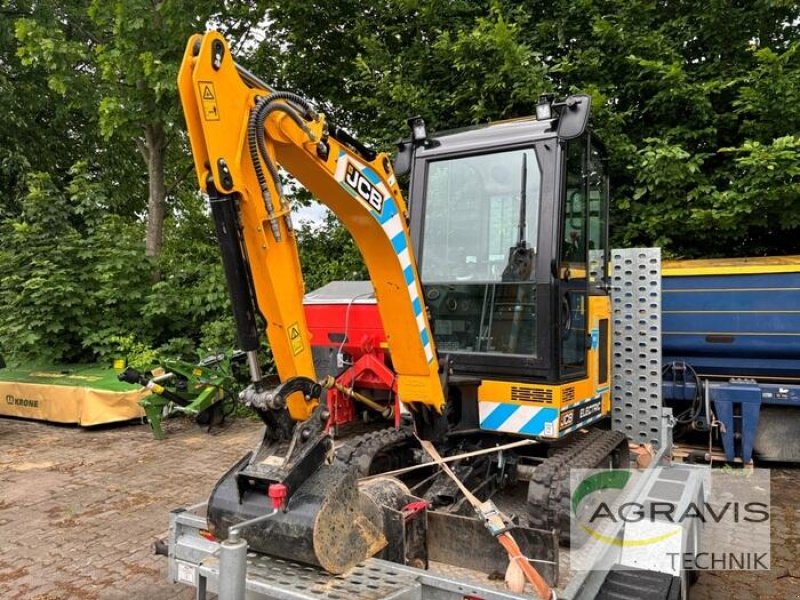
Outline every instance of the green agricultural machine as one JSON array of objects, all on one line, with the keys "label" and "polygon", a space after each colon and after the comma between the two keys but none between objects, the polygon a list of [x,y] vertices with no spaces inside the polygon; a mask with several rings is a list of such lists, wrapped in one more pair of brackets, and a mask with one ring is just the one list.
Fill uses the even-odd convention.
[{"label": "green agricultural machine", "polygon": [[209,356],[196,364],[176,359],[159,359],[157,367],[143,373],[136,369],[129,367],[118,375],[118,380],[134,385],[140,385],[153,393],[139,402],[144,410],[155,439],[161,440],[166,437],[162,427],[162,420],[177,415],[192,416],[198,424],[212,429],[221,425],[234,409],[234,402],[239,390],[238,368],[244,361],[245,354],[239,351]]}]

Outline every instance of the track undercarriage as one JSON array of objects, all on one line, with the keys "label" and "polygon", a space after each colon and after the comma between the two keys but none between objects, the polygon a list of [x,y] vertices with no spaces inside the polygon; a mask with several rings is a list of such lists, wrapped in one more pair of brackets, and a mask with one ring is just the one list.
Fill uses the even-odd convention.
[{"label": "track undercarriage", "polygon": [[[438,447],[459,479],[481,500],[492,500],[520,526],[557,532],[562,544],[569,542],[569,469],[574,468],[612,468],[627,467],[629,463],[628,440],[622,433],[600,429],[576,431],[570,438],[550,447],[533,443],[505,449],[510,440],[501,436],[488,436],[484,433],[450,436]],[[370,480],[383,473],[397,478],[407,485],[411,494],[424,500],[430,511],[472,518],[474,511],[453,481],[431,463],[421,450],[410,427],[378,429],[346,440],[336,448],[337,462],[352,466],[361,480]]]}]

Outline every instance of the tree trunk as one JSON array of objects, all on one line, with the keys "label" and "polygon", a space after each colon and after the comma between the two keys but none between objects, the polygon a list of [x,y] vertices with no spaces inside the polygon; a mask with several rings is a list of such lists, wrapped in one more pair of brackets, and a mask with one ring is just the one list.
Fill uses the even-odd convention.
[{"label": "tree trunk", "polygon": [[147,163],[149,188],[147,229],[146,230],[146,256],[153,258],[158,258],[161,252],[163,241],[166,193],[164,163],[165,137],[163,127],[159,122],[145,126],[145,146],[142,152]]}]

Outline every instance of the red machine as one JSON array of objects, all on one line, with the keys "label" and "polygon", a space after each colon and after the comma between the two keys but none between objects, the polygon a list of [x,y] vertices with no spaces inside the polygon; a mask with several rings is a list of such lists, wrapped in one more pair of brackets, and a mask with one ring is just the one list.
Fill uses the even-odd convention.
[{"label": "red machine", "polygon": [[357,418],[359,404],[385,418],[394,418],[395,424],[399,424],[400,403],[397,394],[397,385],[388,350],[388,345],[371,283],[367,281],[335,281],[305,295],[304,305],[307,322],[312,338],[315,360],[319,374],[329,373],[326,385],[328,392],[327,400],[331,415],[328,426],[334,427],[352,422]]}]

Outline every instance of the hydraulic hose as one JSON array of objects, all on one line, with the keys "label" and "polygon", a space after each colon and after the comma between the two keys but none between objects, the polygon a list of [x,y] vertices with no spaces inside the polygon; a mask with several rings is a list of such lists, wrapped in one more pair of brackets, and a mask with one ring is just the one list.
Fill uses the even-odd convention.
[{"label": "hydraulic hose", "polygon": [[256,110],[255,128],[257,147],[280,192],[280,185],[279,174],[274,164],[267,153],[264,127],[267,117],[274,112],[284,112],[308,135],[311,140],[314,140],[314,136],[297,112],[293,109],[284,103],[272,102],[267,101],[268,103],[261,104]]},{"label": "hydraulic hose", "polygon": [[259,98],[256,102],[256,106],[251,112],[248,121],[248,146],[251,159],[262,193],[267,213],[271,216],[274,212],[268,187],[261,163],[258,157],[258,146],[257,123],[259,110],[264,103],[263,99]]},{"label": "hydraulic hose", "polygon": [[[305,112],[304,116],[310,120],[318,118],[317,114],[306,100],[290,92],[275,92],[267,96],[260,98],[251,112],[248,121],[248,144],[250,156],[261,188],[266,210],[271,218],[274,214],[275,210],[261,163],[262,159],[267,167],[278,193],[278,202],[281,209],[286,209],[287,205],[283,196],[279,173],[267,151],[265,137],[265,125],[267,117],[274,112],[279,111],[284,113],[314,141],[314,136],[296,109],[286,102],[292,102],[299,105]],[[280,240],[279,226],[273,221],[271,227],[276,240]],[[288,230],[292,229],[290,215],[286,214]]]}]

